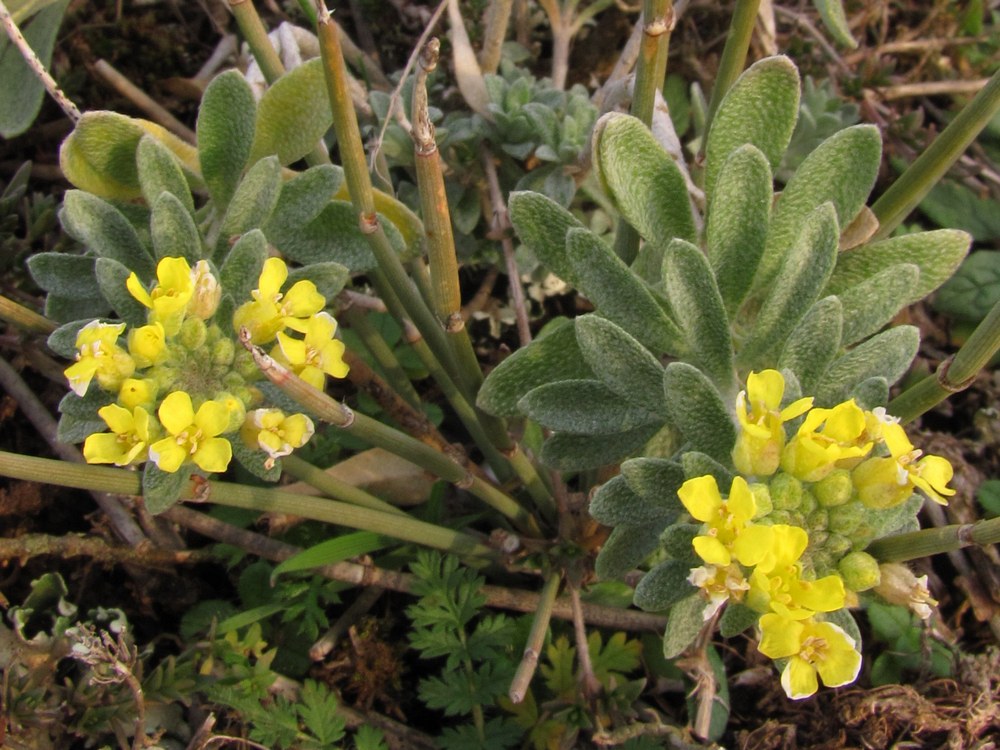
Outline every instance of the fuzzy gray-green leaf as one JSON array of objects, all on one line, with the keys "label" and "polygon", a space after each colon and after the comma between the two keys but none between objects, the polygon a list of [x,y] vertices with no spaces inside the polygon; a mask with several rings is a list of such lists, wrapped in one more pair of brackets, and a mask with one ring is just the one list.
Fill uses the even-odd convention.
[{"label": "fuzzy gray-green leaf", "polygon": [[861,382],[873,377],[883,377],[891,384],[896,382],[908,369],[919,347],[919,330],[913,326],[897,326],[867,340],[833,362],[818,385],[816,393],[817,406],[832,406],[846,399]]},{"label": "fuzzy gray-green leaf", "polygon": [[573,228],[567,233],[566,244],[567,259],[573,270],[578,289],[593,302],[599,313],[617,324],[656,354],[675,351],[680,338],[676,325],[671,321],[648,289],[604,242],[588,230]]},{"label": "fuzzy gray-green leaf", "polygon": [[714,458],[702,452],[691,450],[683,453],[681,460],[685,475],[689,479],[706,475],[714,476],[718,485],[723,491],[731,486],[734,476],[728,467]]},{"label": "fuzzy gray-green leaf", "polygon": [[552,468],[563,471],[579,471],[616,463],[638,452],[660,430],[660,425],[655,424],[641,427],[625,432],[608,435],[576,435],[565,433],[560,433],[553,436],[544,443],[541,452],[541,459],[543,463]]},{"label": "fuzzy gray-green leaf", "polygon": [[261,230],[255,229],[241,236],[231,249],[220,267],[220,286],[236,300],[244,301],[249,300],[251,291],[257,287],[260,275],[268,255],[267,241]]},{"label": "fuzzy gray-green leaf", "polygon": [[951,276],[965,257],[971,243],[971,237],[964,231],[943,229],[905,235],[865,245],[840,254],[826,293],[838,294],[888,268],[899,263],[912,263],[920,268],[919,282],[911,289],[905,304],[911,304],[927,296]]},{"label": "fuzzy gray-green leaf", "polygon": [[276,155],[282,165],[288,165],[301,159],[313,150],[332,123],[322,59],[314,58],[284,74],[265,91],[258,105],[256,126],[249,159],[250,164],[270,155]]},{"label": "fuzzy gray-green leaf", "polygon": [[[78,418],[64,413],[60,418],[57,427],[56,439],[61,443],[72,445],[82,442],[93,433],[107,432],[107,425],[102,419],[96,419]],[[97,384],[93,384],[91,388],[98,388]]]},{"label": "fuzzy gray-green leaf", "polygon": [[692,644],[698,636],[705,624],[703,617],[704,610],[707,603],[700,593],[693,594],[675,603],[670,609],[664,635],[663,648],[664,657],[668,659],[676,658]]},{"label": "fuzzy gray-green leaf", "polygon": [[177,198],[188,213],[194,213],[194,202],[189,186],[179,163],[173,153],[152,136],[146,135],[140,139],[136,152],[136,161],[140,186],[147,205],[152,207],[161,194],[165,191]]},{"label": "fuzzy gray-green leaf", "polygon": [[561,319],[549,324],[540,336],[525,347],[519,349],[498,365],[486,378],[477,395],[477,407],[494,416],[505,417],[524,416],[517,405],[520,399],[531,390],[547,383],[576,378],[593,379],[595,375],[585,361],[578,344],[575,328],[571,320]]},{"label": "fuzzy gray-green leaf", "polygon": [[508,204],[511,223],[520,239],[542,264],[564,281],[575,286],[577,281],[573,269],[568,260],[566,248],[566,235],[571,228],[579,228],[583,225],[568,211],[556,202],[538,193],[524,191],[511,193]]},{"label": "fuzzy gray-green leaf", "polygon": [[150,230],[154,253],[157,259],[168,257],[184,257],[191,265],[205,257],[202,238],[192,216],[177,196],[164,191],[151,205]]},{"label": "fuzzy gray-green leaf", "polygon": [[270,241],[278,247],[283,236],[296,231],[313,221],[331,200],[343,181],[343,170],[339,167],[327,164],[319,164],[310,168],[283,183],[277,203],[268,221],[263,228]]},{"label": "fuzzy gray-green leaf", "polygon": [[829,202],[812,211],[804,220],[797,240],[785,251],[782,263],[739,356],[744,367],[766,367],[777,354],[789,334],[818,297],[830,277],[836,260],[839,231],[834,207]]},{"label": "fuzzy gray-green leaf", "polygon": [[653,567],[640,581],[635,590],[634,603],[643,610],[655,612],[665,610],[685,598],[698,593],[688,580],[692,570],[686,562],[679,560],[666,560]]},{"label": "fuzzy gray-green leaf", "polygon": [[836,41],[848,48],[853,49],[857,48],[858,43],[851,33],[842,0],[813,0],[813,4],[817,9],[826,28]]},{"label": "fuzzy gray-green leaf", "polygon": [[857,284],[839,293],[844,312],[843,345],[849,346],[876,332],[888,323],[906,305],[914,287],[919,283],[920,271],[915,264],[905,263],[892,266]]},{"label": "fuzzy gray-green leaf", "polygon": [[132,272],[120,263],[110,258],[98,258],[96,262],[95,273],[101,293],[121,320],[130,326],[143,326],[147,320],[147,309],[131,295],[126,286],[126,282]]},{"label": "fuzzy gray-green leaf", "polygon": [[254,164],[240,182],[230,202],[221,226],[219,241],[222,246],[232,237],[265,225],[277,203],[281,188],[281,166],[276,157],[272,156],[263,159]]},{"label": "fuzzy gray-green leaf", "polygon": [[683,509],[676,493],[685,480],[684,468],[674,460],[654,457],[640,457],[625,461],[620,469],[630,488],[648,501],[652,501],[673,513],[680,513]]},{"label": "fuzzy gray-green leaf", "polygon": [[62,398],[58,406],[59,413],[82,419],[96,420],[100,419],[98,412],[100,408],[116,401],[116,395],[97,387],[89,388],[83,397],[78,396],[75,392],[70,391]]},{"label": "fuzzy gray-green leaf", "polygon": [[603,546],[595,562],[595,572],[599,578],[605,580],[618,579],[631,571],[656,549],[659,543],[659,533],[657,527],[646,525],[638,526],[619,526],[613,529]]},{"label": "fuzzy gray-green leaf", "polygon": [[109,203],[93,195],[72,189],[65,194],[62,211],[60,217],[68,233],[80,241],[98,256],[112,258],[134,271],[144,280],[151,279],[155,270],[152,256],[143,246],[136,231],[123,214]]},{"label": "fuzzy gray-green leaf", "polygon": [[697,236],[685,179],[676,164],[641,121],[628,115],[613,112],[601,118],[594,130],[593,160],[598,176],[628,222],[647,240],[663,244],[674,238],[696,241]]},{"label": "fuzzy gray-green leaf", "polygon": [[659,524],[660,529],[664,527],[678,514],[672,505],[653,502],[633,491],[623,476],[619,475],[601,485],[591,500],[589,511],[591,516],[600,523],[610,526]]},{"label": "fuzzy gray-green leaf", "polygon": [[771,170],[766,157],[753,145],[747,144],[733,151],[722,167],[715,190],[706,230],[707,249],[708,257],[727,311],[732,316],[748,294],[765,247],[773,195],[773,182]]},{"label": "fuzzy gray-green leaf", "polygon": [[762,614],[741,603],[730,601],[726,606],[720,619],[720,634],[728,638],[734,637],[745,631],[757,623]]},{"label": "fuzzy gray-green leaf", "polygon": [[255,133],[256,104],[252,90],[239,71],[231,70],[216,76],[207,87],[201,101],[196,127],[199,159],[203,177],[218,211],[224,211],[235,191],[248,160]]},{"label": "fuzzy gray-green leaf", "polygon": [[45,298],[44,315],[55,323],[63,324],[79,320],[85,317],[105,316],[110,312],[110,308],[103,296],[99,294],[95,297],[61,296],[50,292]]},{"label": "fuzzy gray-green leaf", "polygon": [[518,408],[529,417],[551,430],[583,435],[620,433],[653,423],[662,423],[662,419],[645,407],[630,403],[601,382],[593,380],[564,380],[543,385],[528,392],[519,402]]},{"label": "fuzzy gray-green leaf", "polygon": [[143,496],[145,508],[154,515],[164,512],[177,503],[187,486],[194,468],[192,464],[183,465],[176,471],[171,473],[162,471],[151,460],[145,464],[142,480]]},{"label": "fuzzy gray-green leaf", "polygon": [[792,370],[805,392],[811,393],[821,377],[840,350],[842,337],[843,320],[842,303],[837,296],[831,295],[816,302],[789,335],[778,361],[778,368]]},{"label": "fuzzy gray-green leaf", "polygon": [[616,324],[602,317],[588,314],[575,319],[576,337],[583,357],[603,383],[632,404],[640,406],[665,418],[662,394],[663,367],[652,354],[632,336]]},{"label": "fuzzy gray-green leaf", "polygon": [[710,201],[714,199],[714,192],[719,172],[731,153],[744,144],[752,144],[765,155],[773,171],[777,167],[790,141],[799,110],[800,82],[797,68],[787,57],[777,56],[763,59],[749,67],[738,79],[722,100],[713,120],[707,137],[705,163],[705,187]]},{"label": "fuzzy gray-green leaf", "polygon": [[[288,230],[284,235],[268,234],[269,240],[288,258],[304,264],[326,261],[337,261],[354,272],[364,272],[376,267],[370,246],[358,227],[357,215],[349,201],[329,201],[315,218],[304,226]],[[397,253],[404,254],[406,247],[398,231],[391,222],[382,219],[380,223]]]},{"label": "fuzzy gray-green leaf", "polygon": [[802,224],[816,208],[827,202],[833,203],[839,228],[847,228],[864,205],[874,184],[881,158],[881,139],[878,129],[870,125],[857,125],[840,130],[813,150],[800,165],[777,200],[773,211],[765,250],[755,281],[755,286],[768,285],[778,271],[784,254],[797,240]]},{"label": "fuzzy gray-green leaf", "polygon": [[664,258],[663,273],[663,287],[676,321],[687,344],[688,358],[712,379],[721,390],[729,390],[733,384],[734,372],[732,337],[729,323],[717,285],[708,261],[699,249],[684,240],[674,240],[667,247]]},{"label": "fuzzy gray-green leaf", "polygon": [[94,268],[96,259],[92,256],[85,256],[56,252],[45,252],[35,254],[27,259],[27,267],[36,284],[45,291],[68,297],[75,296],[94,297],[98,292]]},{"label": "fuzzy gray-green leaf", "polygon": [[692,450],[703,452],[721,462],[728,462],[736,437],[736,431],[728,410],[715,386],[708,377],[694,366],[681,362],[673,362],[666,367],[664,375],[664,389],[668,413],[672,422],[680,431]]},{"label": "fuzzy gray-green leaf", "polygon": [[851,395],[862,409],[871,411],[877,407],[884,407],[888,403],[889,391],[889,384],[886,378],[875,376],[862,381],[852,390]]}]

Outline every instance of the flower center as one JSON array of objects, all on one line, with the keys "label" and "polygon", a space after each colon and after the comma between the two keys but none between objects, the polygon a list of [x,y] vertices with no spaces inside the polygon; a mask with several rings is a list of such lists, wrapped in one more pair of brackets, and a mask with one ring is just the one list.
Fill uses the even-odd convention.
[{"label": "flower center", "polygon": [[828,644],[824,638],[816,636],[809,636],[803,641],[799,655],[805,660],[813,664],[823,661],[828,650]]}]

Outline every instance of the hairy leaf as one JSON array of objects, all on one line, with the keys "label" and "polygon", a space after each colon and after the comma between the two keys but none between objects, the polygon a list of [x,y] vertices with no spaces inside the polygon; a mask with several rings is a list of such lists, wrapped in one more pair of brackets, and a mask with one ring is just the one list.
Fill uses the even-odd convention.
[{"label": "hairy leaf", "polygon": [[233,246],[220,268],[220,286],[236,300],[248,301],[252,290],[257,287],[260,275],[268,255],[267,241],[260,229],[254,229],[241,236]]},{"label": "hairy leaf", "polygon": [[62,213],[60,217],[67,232],[99,256],[116,260],[137,273],[142,281],[154,277],[154,264],[152,256],[143,246],[136,231],[126,217],[115,207],[94,195],[77,190],[71,190],[65,194]]},{"label": "hairy leaf", "polygon": [[158,260],[167,257],[184,257],[191,265],[205,257],[202,238],[192,216],[177,196],[163,191],[152,204],[150,223],[151,238],[155,255]]},{"label": "hairy leaf", "polygon": [[663,649],[664,657],[668,659],[676,658],[692,644],[699,634],[704,626],[703,613],[706,603],[699,593],[695,593],[679,601],[672,606],[668,614],[667,624],[664,636]]},{"label": "hairy leaf", "polygon": [[197,125],[198,154],[202,175],[219,213],[226,209],[235,191],[246,166],[254,138],[257,106],[251,88],[239,71],[229,70],[215,77],[204,92],[198,114]]},{"label": "hairy leaf", "polygon": [[256,122],[248,163],[252,165],[264,157],[275,155],[282,165],[288,165],[301,159],[312,151],[333,123],[326,86],[322,58],[314,58],[285,73],[266,90],[257,105]]},{"label": "hairy leaf", "polygon": [[867,340],[834,361],[817,386],[816,397],[818,406],[832,406],[847,398],[855,387],[863,381],[873,377],[883,377],[891,384],[896,382],[909,368],[918,349],[920,337],[918,328],[912,326],[897,326]]},{"label": "hairy leaf", "polygon": [[631,571],[655,550],[659,543],[659,531],[656,527],[647,525],[633,526],[620,525],[613,529],[604,544],[595,562],[595,571],[598,577],[605,580],[618,579]]},{"label": "hairy leaf", "polygon": [[131,295],[126,286],[126,282],[132,272],[116,260],[109,258],[98,258],[96,262],[95,273],[101,293],[121,319],[130,326],[143,326],[147,320],[147,309]]},{"label": "hairy leaf", "polygon": [[721,462],[728,462],[736,437],[736,431],[728,410],[714,384],[699,370],[691,365],[681,362],[673,362],[666,367],[664,377],[664,388],[668,413],[672,422],[680,431],[692,450],[703,452]]},{"label": "hairy leaf", "polygon": [[697,589],[689,583],[688,578],[691,573],[691,568],[686,562],[679,560],[667,560],[653,567],[641,580],[635,589],[634,603],[643,610],[655,612],[665,610],[685,598],[697,593]]},{"label": "hairy leaf", "polygon": [[220,231],[219,244],[224,247],[231,237],[240,235],[252,229],[260,228],[267,222],[277,203],[281,188],[281,167],[276,157],[271,156],[263,159],[255,163],[240,182],[229,203]]},{"label": "hairy leaf", "polygon": [[842,304],[839,297],[831,295],[816,302],[789,335],[778,361],[779,368],[794,372],[803,390],[808,393],[812,393],[817,383],[840,350],[842,338],[843,318]]},{"label": "hairy leaf", "polygon": [[540,262],[561,279],[572,285],[577,286],[577,279],[568,259],[566,248],[566,235],[571,228],[582,228],[582,224],[567,210],[554,201],[539,193],[521,191],[511,193],[508,204],[511,222],[521,240]]},{"label": "hairy leaf", "polygon": [[36,284],[45,291],[68,297],[75,296],[93,297],[98,292],[95,271],[95,258],[91,256],[72,255],[68,253],[54,252],[42,252],[27,258],[27,267]]},{"label": "hairy leaf", "polygon": [[560,433],[555,435],[545,442],[541,451],[541,461],[552,468],[564,471],[579,471],[616,463],[640,450],[660,429],[660,425],[655,424],[639,427],[626,432],[607,435],[577,435]]},{"label": "hairy leaf", "polygon": [[640,406],[665,418],[662,394],[663,367],[652,354],[627,332],[612,322],[596,315],[585,315],[575,319],[576,337],[583,357],[600,380],[607,386],[632,404]]},{"label": "hairy leaf", "polygon": [[658,525],[661,530],[678,514],[679,503],[670,501],[670,497],[657,497],[641,496],[632,489],[623,476],[619,475],[604,483],[593,496],[590,505],[590,513],[593,518],[601,523],[609,526],[628,525]]},{"label": "hairy leaf", "polygon": [[880,330],[905,306],[913,288],[919,283],[920,268],[913,264],[906,263],[891,266],[856,285],[845,290],[839,294],[844,310],[843,345],[850,345]]},{"label": "hairy leaf", "polygon": [[140,139],[136,152],[137,175],[146,204],[152,207],[163,192],[173,195],[189,213],[194,213],[194,201],[187,180],[176,156],[157,139],[149,135],[145,135]]},{"label": "hairy leaf", "polygon": [[529,417],[544,426],[555,431],[586,435],[620,433],[651,424],[661,424],[662,420],[656,413],[643,406],[630,403],[598,380],[564,380],[543,385],[528,392],[518,403],[518,408]]}]

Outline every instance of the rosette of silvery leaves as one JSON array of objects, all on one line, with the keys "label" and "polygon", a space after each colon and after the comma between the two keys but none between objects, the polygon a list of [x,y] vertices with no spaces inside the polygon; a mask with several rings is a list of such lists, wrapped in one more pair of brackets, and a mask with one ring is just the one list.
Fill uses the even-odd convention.
[{"label": "rosette of silvery leaves", "polygon": [[[235,70],[219,75],[206,89],[197,119],[197,146],[187,144],[151,122],[102,111],[85,113],[61,148],[61,167],[76,190],[67,191],[59,217],[65,230],[80,246],[72,251],[36,254],[28,263],[33,278],[47,294],[45,314],[60,326],[48,339],[52,350],[72,361],[79,353],[80,331],[88,325],[139,327],[150,324],[150,309],[133,293],[140,287],[150,293],[159,283],[158,270],[165,259],[182,259],[192,270],[198,267],[219,286],[215,310],[185,334],[210,357],[232,361],[219,367],[219,392],[241,391],[253,408],[282,408],[288,415],[302,410],[257,378],[252,362],[238,343],[232,320],[237,307],[254,297],[268,257],[283,256],[289,269],[279,293],[286,293],[298,283],[307,280],[328,304],[339,293],[352,272],[369,270],[375,263],[356,224],[339,167],[323,163],[295,173],[289,167],[314,150],[332,121],[324,95],[322,70],[317,59],[284,75],[257,102],[248,84]],[[59,439],[74,444],[109,428],[98,412],[114,398],[95,382],[82,396],[70,391],[60,405]],[[143,480],[146,505],[156,513],[175,502],[195,464],[186,461],[181,471],[165,472],[146,461]],[[399,204],[383,200],[389,236],[401,253],[414,244],[420,222]],[[280,473],[280,461],[240,439],[235,431],[231,436],[234,458],[255,474],[274,481]],[[212,342],[197,341],[208,331]],[[295,105],[310,100],[309,108]]]},{"label": "rosette of silvery leaves", "polygon": [[[732,455],[738,432],[737,398],[752,371],[777,370],[785,381],[780,408],[811,396],[815,407],[830,408],[848,401],[869,412],[886,406],[890,387],[908,370],[920,343],[915,326],[889,324],[901,309],[927,296],[951,275],[969,250],[970,236],[948,229],[873,239],[878,223],[866,205],[881,162],[881,137],[871,125],[848,126],[816,145],[778,192],[772,179],[793,134],[800,101],[800,80],[795,64],[782,56],[763,59],[746,70],[721,103],[705,142],[703,197],[690,194],[683,171],[637,119],[616,113],[600,119],[593,140],[593,164],[607,193],[643,240],[636,257],[626,260],[561,206],[541,194],[520,191],[510,198],[510,216],[519,238],[549,269],[594,303],[595,313],[551,322],[530,345],[512,354],[488,376],[477,400],[481,409],[502,417],[526,417],[552,432],[541,448],[542,461],[568,474],[620,463],[622,473],[599,488],[590,505],[591,515],[613,529],[595,564],[598,576],[613,579],[635,569],[691,560],[695,527],[676,493],[686,481],[711,474],[725,495],[735,476]],[[638,606],[669,613],[665,649],[669,657],[684,651],[704,625],[696,590],[685,581],[690,566],[679,565],[675,576],[655,575],[635,594]],[[887,511],[871,511],[870,525],[878,536],[915,528],[919,496]],[[753,623],[749,618],[726,629],[727,635]],[[789,422],[790,435],[802,420]]]}]

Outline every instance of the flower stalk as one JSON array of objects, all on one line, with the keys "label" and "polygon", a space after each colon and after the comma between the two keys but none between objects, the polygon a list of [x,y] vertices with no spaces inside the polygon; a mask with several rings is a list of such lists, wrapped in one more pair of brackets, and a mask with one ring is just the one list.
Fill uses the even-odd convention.
[{"label": "flower stalk", "polygon": [[528,688],[537,668],[539,656],[544,645],[545,638],[548,633],[554,605],[562,577],[560,572],[551,572],[545,581],[522,657],[508,692],[509,699],[515,704],[521,703],[524,699]]},{"label": "flower stalk", "polygon": [[[394,538],[460,554],[482,557],[496,557],[497,553],[472,535],[448,529],[393,513],[387,513],[334,500],[263,488],[199,479],[194,479],[183,491],[182,498],[259,511],[283,513],[387,535]],[[66,487],[125,495],[138,495],[142,494],[141,475],[130,470],[88,465],[80,465],[0,451],[0,475],[10,478],[48,483]]]},{"label": "flower stalk", "polygon": [[6,297],[0,296],[0,319],[30,333],[45,335],[52,333],[57,327],[52,321],[28,308],[13,301]]},{"label": "flower stalk", "polygon": [[905,423],[912,421],[953,394],[968,387],[977,375],[1000,350],[1000,302],[997,302],[980,323],[966,342],[950,361],[943,363],[934,374],[926,377],[892,400],[887,408],[890,413],[898,417]]},{"label": "flower stalk", "polygon": [[996,71],[982,90],[964,107],[952,121],[871,207],[880,225],[872,240],[885,239],[895,230],[938,182],[1000,110],[1000,71]]},{"label": "flower stalk", "polygon": [[760,0],[739,0],[736,5],[714,84],[706,122],[706,132],[708,131],[715,113],[725,95],[743,71],[760,3]]},{"label": "flower stalk", "polygon": [[938,554],[950,552],[974,545],[982,546],[1000,543],[1000,517],[967,524],[954,524],[937,528],[929,528],[903,534],[885,537],[873,542],[866,551],[881,562],[902,562]]}]

